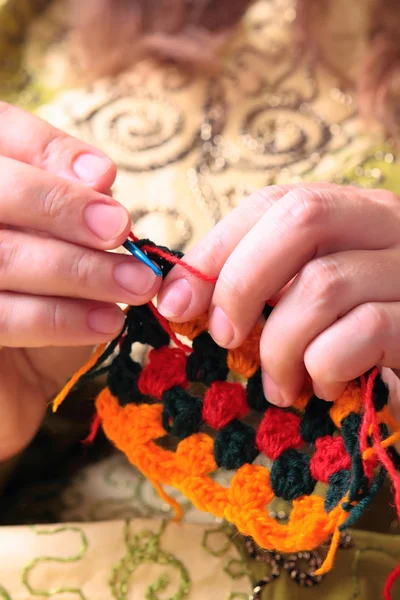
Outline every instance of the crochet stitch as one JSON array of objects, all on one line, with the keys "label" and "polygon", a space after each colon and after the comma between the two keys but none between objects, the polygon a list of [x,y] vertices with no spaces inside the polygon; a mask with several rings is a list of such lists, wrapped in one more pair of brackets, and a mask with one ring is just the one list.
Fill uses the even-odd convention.
[{"label": "crochet stitch", "polygon": [[[167,485],[178,489],[198,508],[233,523],[241,533],[252,538],[258,546],[282,553],[293,553],[313,550],[332,536],[330,548],[324,563],[314,574],[321,575],[331,568],[342,530],[354,523],[371,503],[387,475],[392,479],[396,507],[400,513],[400,476],[397,471],[400,461],[393,444],[400,438],[400,427],[387,410],[388,390],[375,369],[350,385],[335,403],[325,402],[306,389],[292,408],[278,408],[269,404],[262,390],[259,348],[262,325],[258,324],[242,346],[234,350],[221,349],[209,335],[207,315],[203,315],[186,324],[168,323],[151,303],[146,306],[127,308],[125,326],[120,335],[108,345],[99,347],[88,363],[74,377],[54,401],[55,411],[71,389],[101,374],[107,373],[107,386],[99,395],[96,402],[98,416],[88,437],[92,442],[100,421],[106,435],[153,484],[164,499],[168,498],[161,486]],[[182,255],[132,237],[137,245],[160,267],[165,277],[174,264],[180,263],[195,277],[214,281],[183,262]],[[292,509],[287,523],[279,523],[268,513],[268,506],[276,496],[292,503]],[[132,360],[132,346],[137,343],[150,347],[144,366]],[[219,468],[233,472],[229,487],[220,486],[214,476]],[[384,598],[390,598],[390,589],[399,573],[398,569],[389,576]],[[316,483],[326,486],[324,497],[315,492]],[[175,441],[173,450],[163,442],[166,436]],[[267,305],[263,316],[267,319],[272,309]],[[176,501],[169,499],[170,503],[180,515]]]}]

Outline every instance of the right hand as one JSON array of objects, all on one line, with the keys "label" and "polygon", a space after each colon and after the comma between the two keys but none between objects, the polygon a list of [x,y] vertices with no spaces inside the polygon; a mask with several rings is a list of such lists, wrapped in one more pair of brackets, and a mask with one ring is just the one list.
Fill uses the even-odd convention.
[{"label": "right hand", "polygon": [[8,104],[0,103],[0,344],[3,348],[0,354],[0,461],[16,453],[28,443],[39,426],[49,400],[88,356],[92,346],[112,339],[123,328],[124,316],[117,303],[136,305],[147,303],[158,291],[160,283],[150,269],[132,257],[103,251],[117,249],[127,239],[130,228],[130,217],[126,209],[110,197],[109,192],[116,175],[115,164],[99,151],[51,126],[40,119]]}]

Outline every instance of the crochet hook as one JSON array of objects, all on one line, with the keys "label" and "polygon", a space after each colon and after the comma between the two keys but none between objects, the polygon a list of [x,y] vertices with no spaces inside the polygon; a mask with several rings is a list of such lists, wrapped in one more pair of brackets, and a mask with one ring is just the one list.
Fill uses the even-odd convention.
[{"label": "crochet hook", "polygon": [[145,253],[140,250],[134,243],[129,240],[125,240],[127,241],[123,244],[123,247],[144,264],[150,268],[158,277],[162,277],[162,273],[161,269],[148,258]]}]

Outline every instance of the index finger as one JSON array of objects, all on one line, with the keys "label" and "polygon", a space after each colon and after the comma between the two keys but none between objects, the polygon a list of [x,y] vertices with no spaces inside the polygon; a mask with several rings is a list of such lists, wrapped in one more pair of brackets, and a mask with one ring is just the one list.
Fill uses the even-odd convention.
[{"label": "index finger", "polygon": [[116,176],[116,167],[112,160],[99,150],[71,136],[36,116],[5,102],[0,102],[0,155],[32,165],[66,179],[78,180],[96,190],[106,192],[112,185]]},{"label": "index finger", "polygon": [[216,316],[210,320],[211,333],[220,345],[233,348],[241,344],[256,323],[266,301],[276,294],[298,274],[313,258],[347,250],[375,250],[389,248],[399,242],[399,217],[394,203],[379,201],[376,194],[369,197],[338,188],[334,190],[293,190],[271,208],[242,240],[229,257],[220,274],[212,300],[212,307],[218,307],[217,315],[223,314],[225,333],[217,332],[218,320]]},{"label": "index finger", "polygon": [[[220,222],[191,250],[185,255],[185,261],[202,272],[212,277],[218,277],[228,259],[238,245],[267,212],[287,194],[293,191],[300,194],[305,194],[309,191],[328,190],[338,187],[331,184],[307,183],[276,186],[269,186],[251,195],[240,203],[237,207]],[[192,319],[207,310],[210,304],[214,288],[212,284],[200,280],[187,273],[182,267],[177,266],[173,269],[164,282],[158,301],[159,310],[165,317],[177,322],[182,322]],[[255,267],[253,255],[248,263],[234,266],[246,274]]]}]

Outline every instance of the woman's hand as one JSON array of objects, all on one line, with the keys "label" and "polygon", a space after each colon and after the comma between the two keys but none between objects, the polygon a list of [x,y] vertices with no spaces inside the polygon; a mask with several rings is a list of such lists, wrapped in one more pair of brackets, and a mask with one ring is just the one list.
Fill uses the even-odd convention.
[{"label": "woman's hand", "polygon": [[[184,322],[209,309],[211,333],[217,343],[226,348],[234,348],[240,345],[260,318],[265,302],[275,297],[276,306],[265,324],[260,347],[265,394],[270,401],[283,406],[292,405],[302,388],[307,372],[312,377],[316,395],[327,400],[334,400],[341,394],[347,382],[359,376],[375,365],[400,369],[400,200],[393,193],[324,184],[303,186],[272,186],[249,197],[211,231],[185,258],[191,265],[218,279],[215,286],[195,279],[179,267],[174,268],[164,283],[159,299],[160,312],[171,320]],[[394,410],[400,419],[400,406],[397,400]]]},{"label": "woman's hand", "polygon": [[116,303],[142,304],[148,301],[157,293],[159,285],[152,271],[131,257],[103,251],[118,248],[126,239],[130,229],[130,218],[127,210],[109,196],[109,192],[116,175],[115,165],[99,151],[67,135],[28,113],[6,104],[0,104],[0,342],[3,348],[0,354],[0,461],[17,452],[31,439],[44,413],[46,403],[90,352],[89,346],[110,340],[122,329],[124,314]]}]

